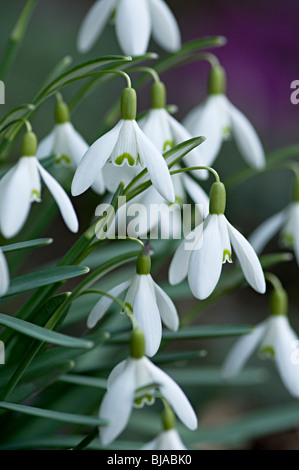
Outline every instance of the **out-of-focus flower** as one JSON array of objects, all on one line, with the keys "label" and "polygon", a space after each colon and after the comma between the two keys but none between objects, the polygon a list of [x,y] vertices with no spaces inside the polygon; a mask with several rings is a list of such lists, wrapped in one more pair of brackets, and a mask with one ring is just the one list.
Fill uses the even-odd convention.
[{"label": "out-of-focus flower", "polygon": [[124,53],[133,56],[144,54],[147,50],[151,34],[157,43],[164,49],[170,52],[174,52],[180,48],[181,44],[180,32],[176,20],[167,4],[162,0],[98,0],[90,9],[84,19],[79,32],[77,44],[78,50],[83,53],[88,51],[94,44],[115,10],[115,21],[116,33],[119,44]]}]

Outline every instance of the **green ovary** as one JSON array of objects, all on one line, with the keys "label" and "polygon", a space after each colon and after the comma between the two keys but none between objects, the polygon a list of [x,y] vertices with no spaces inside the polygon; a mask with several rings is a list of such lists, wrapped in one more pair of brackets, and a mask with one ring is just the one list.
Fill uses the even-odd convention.
[{"label": "green ovary", "polygon": [[118,166],[122,166],[124,163],[126,159],[128,164],[131,167],[135,165],[135,159],[128,153],[126,152],[124,153],[116,158],[115,157],[114,163]]}]

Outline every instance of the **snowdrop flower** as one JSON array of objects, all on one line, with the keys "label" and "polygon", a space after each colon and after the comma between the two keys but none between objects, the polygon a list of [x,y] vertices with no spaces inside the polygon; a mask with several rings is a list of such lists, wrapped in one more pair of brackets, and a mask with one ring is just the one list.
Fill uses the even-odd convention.
[{"label": "snowdrop flower", "polygon": [[238,110],[229,100],[225,94],[225,79],[223,67],[217,66],[212,67],[209,79],[209,93],[205,103],[194,108],[186,117],[183,121],[183,123],[193,136],[203,135],[207,138],[201,148],[204,165],[209,166],[214,162],[221,148],[222,142],[231,136],[233,137],[238,147],[240,152],[247,164],[258,170],[265,166],[265,157],[263,148],[260,140],[254,128],[245,115]]},{"label": "snowdrop flower", "polygon": [[253,332],[240,338],[229,353],[223,365],[222,374],[223,379],[229,379],[238,373],[255,350],[259,350],[260,357],[274,359],[282,380],[285,386],[294,397],[299,398],[299,362],[298,347],[299,343],[298,338],[289,323],[287,315],[287,295],[283,288],[273,291],[271,302],[271,315],[263,322],[255,327]]},{"label": "snowdrop flower", "polygon": [[87,52],[94,44],[115,10],[115,18],[116,34],[121,48],[125,54],[136,56],[144,54],[147,50],[151,34],[157,43],[164,49],[170,52],[176,52],[181,46],[181,41],[179,29],[176,21],[171,11],[164,0],[97,0],[88,12],[81,26],[78,37],[77,46],[79,51],[83,53]]},{"label": "snowdrop flower", "polygon": [[110,374],[107,385],[107,391],[102,401],[99,412],[99,417],[108,421],[108,425],[100,427],[100,438],[103,445],[108,445],[123,431],[129,420],[134,404],[138,407],[142,406],[146,403],[151,405],[154,401],[154,392],[157,385],[160,392],[172,408],[178,417],[189,429],[194,430],[197,426],[197,418],[191,405],[185,394],[177,384],[164,372],[152,363],[148,358],[144,356],[144,335],[140,329],[135,329],[132,334],[130,345],[130,357],[117,365]]},{"label": "snowdrop flower", "polygon": [[9,287],[9,273],[7,264],[6,259],[0,247],[0,296],[4,295],[7,291]]},{"label": "snowdrop flower", "polygon": [[140,450],[187,450],[185,446],[182,442],[180,437],[175,427],[175,418],[174,414],[168,405],[163,412],[163,424],[164,430],[154,439],[142,447]]},{"label": "snowdrop flower", "polygon": [[70,200],[65,192],[59,184],[42,166],[36,157],[37,140],[34,132],[27,132],[24,137],[22,149],[22,156],[18,162],[0,181],[0,226],[2,234],[7,238],[15,236],[22,228],[26,220],[30,210],[32,201],[41,202],[41,177],[55,200],[60,210],[62,216],[69,229],[73,232],[78,232],[78,222],[76,214]]},{"label": "snowdrop flower", "polygon": [[[52,154],[57,154],[56,162],[63,164],[74,170],[76,169],[81,159],[88,149],[88,145],[81,135],[76,131],[72,123],[70,122],[69,109],[66,103],[60,100],[57,104],[55,111],[55,116],[56,124],[52,132],[39,143],[36,155],[39,160],[40,160]],[[99,172],[95,182],[91,187],[99,194],[104,194],[105,188],[102,172]]]},{"label": "snowdrop flower", "polygon": [[[159,151],[163,153],[172,147],[193,138],[188,130],[174,118],[169,113],[166,109],[166,89],[164,83],[160,81],[153,84],[151,94],[151,108],[145,116],[139,122],[140,127],[143,131],[151,140],[155,145]],[[199,166],[203,164],[204,159],[199,148],[195,148],[183,158],[183,162],[188,166]],[[205,170],[197,170],[193,172],[200,178],[206,179],[209,173]]]},{"label": "snowdrop flower", "polygon": [[[202,300],[208,297],[214,290],[219,280],[222,269],[222,264],[226,262],[232,263],[232,246],[240,262],[243,273],[247,281],[258,293],[265,293],[265,278],[258,257],[249,243],[228,221],[224,215],[226,200],[225,188],[223,183],[217,182],[212,185],[210,197],[210,203],[209,214],[205,220],[201,227],[196,227],[194,231],[181,243],[176,251],[171,263],[169,271],[169,282],[173,285],[179,283],[188,275],[188,280],[190,288],[194,296]],[[191,238],[193,241],[190,247]]]},{"label": "snowdrop flower", "polygon": [[252,234],[249,239],[256,252],[260,253],[272,237],[280,230],[280,238],[282,245],[293,250],[294,250],[296,259],[299,266],[299,200],[291,203],[282,211],[272,216],[262,223]]},{"label": "snowdrop flower", "polygon": [[[153,280],[150,274],[151,262],[150,256],[142,253],[138,258],[136,268],[137,273],[129,280],[124,282],[110,290],[109,294],[113,296],[118,296],[127,289],[125,304],[130,305],[133,311],[133,315],[136,320],[138,325],[144,332],[146,340],[146,355],[153,356],[159,348],[162,336],[162,328],[161,319],[166,326],[173,331],[177,330],[179,326],[179,318],[175,306],[170,298]],[[99,302],[95,305],[88,317],[87,324],[88,328],[93,328],[111,306],[113,300],[107,297],[102,297]]]},{"label": "snowdrop flower", "polygon": [[[126,170],[131,167],[143,167],[147,168],[150,178],[154,186],[163,197],[170,202],[174,202],[175,198],[173,185],[167,165],[162,155],[140,129],[136,121],[136,109],[137,103],[135,90],[131,88],[125,88],[122,93],[121,108],[121,120],[113,129],[93,143],[80,162],[73,179],[72,186],[72,194],[75,196],[81,194],[91,186],[107,161],[111,166],[111,172],[113,167],[127,171]],[[115,176],[118,178],[119,174]]]}]

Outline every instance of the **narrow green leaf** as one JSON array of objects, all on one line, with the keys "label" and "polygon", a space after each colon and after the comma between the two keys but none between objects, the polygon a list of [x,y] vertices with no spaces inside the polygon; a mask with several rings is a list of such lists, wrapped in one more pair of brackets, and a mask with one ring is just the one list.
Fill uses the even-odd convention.
[{"label": "narrow green leaf", "polygon": [[89,340],[78,338],[76,338],[62,334],[20,319],[3,314],[0,314],[0,324],[16,331],[25,335],[39,340],[45,342],[71,348],[82,348],[89,349],[93,347],[93,342]]},{"label": "narrow green leaf", "polygon": [[38,271],[20,276],[15,278],[11,279],[10,287],[8,291],[3,298],[6,297],[22,293],[39,287],[44,286],[50,285],[56,282],[62,281],[80,276],[85,274],[89,272],[89,268],[80,266],[64,266]]},{"label": "narrow green leaf", "polygon": [[2,251],[3,252],[7,252],[14,251],[31,248],[47,246],[53,243],[53,239],[49,238],[41,238],[39,239],[31,240],[23,242],[13,243],[15,244],[6,245],[1,247]]},{"label": "narrow green leaf", "polygon": [[74,374],[65,374],[67,375],[62,375],[59,379],[61,382],[91,387],[98,388],[106,390],[107,386],[107,380],[96,377],[93,377]]},{"label": "narrow green leaf", "polygon": [[85,62],[79,65],[64,73],[57,78],[46,87],[41,93],[42,96],[48,96],[54,93],[67,84],[77,80],[83,76],[93,71],[100,66],[115,62],[130,61],[133,59],[127,56],[112,55],[110,56],[106,56]]},{"label": "narrow green leaf", "polygon": [[73,424],[79,424],[89,426],[99,426],[106,425],[108,421],[90,416],[78,415],[70,413],[66,413],[50,410],[43,409],[12,403],[4,402],[0,402],[0,408],[25,414],[36,417],[59,421],[66,423]]},{"label": "narrow green leaf", "polygon": [[200,367],[193,368],[191,367],[187,368],[165,369],[170,376],[182,386],[211,386],[216,387],[253,386],[259,384],[263,384],[269,380],[269,374],[266,369],[258,368],[246,368],[230,381],[223,381],[221,378],[221,369],[218,367]]}]

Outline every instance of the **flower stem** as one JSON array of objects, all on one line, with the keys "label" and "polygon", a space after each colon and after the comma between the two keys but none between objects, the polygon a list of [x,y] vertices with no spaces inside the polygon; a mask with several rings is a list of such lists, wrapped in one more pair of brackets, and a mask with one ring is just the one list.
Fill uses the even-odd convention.
[{"label": "flower stem", "polygon": [[18,47],[22,40],[26,31],[33,9],[38,0],[28,0],[23,9],[13,29],[8,42],[3,61],[0,68],[0,79],[4,81],[7,77],[16,55]]},{"label": "flower stem", "polygon": [[150,74],[156,83],[158,83],[160,82],[160,78],[158,72],[157,74],[156,70],[150,67],[135,67],[131,69],[130,70],[131,73],[138,72],[144,72]]},{"label": "flower stem", "polygon": [[73,446],[72,450],[82,450],[86,449],[91,442],[98,436],[98,427],[95,427],[89,434],[74,447]]},{"label": "flower stem", "polygon": [[265,272],[264,275],[266,280],[272,285],[275,290],[278,290],[283,289],[281,282],[277,276],[272,273],[268,272]]},{"label": "flower stem", "polygon": [[214,175],[216,182],[221,182],[220,179],[219,175],[216,170],[210,167],[204,166],[197,166],[193,167],[189,167],[171,171],[170,174],[172,175],[184,172],[192,171],[197,170],[206,170],[210,172]]}]

